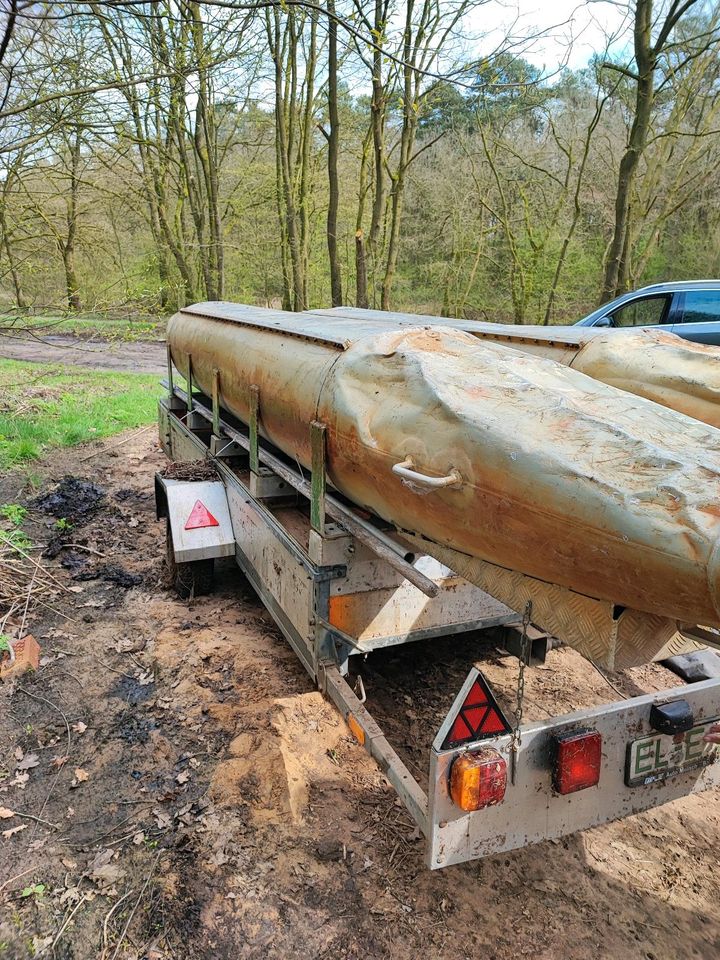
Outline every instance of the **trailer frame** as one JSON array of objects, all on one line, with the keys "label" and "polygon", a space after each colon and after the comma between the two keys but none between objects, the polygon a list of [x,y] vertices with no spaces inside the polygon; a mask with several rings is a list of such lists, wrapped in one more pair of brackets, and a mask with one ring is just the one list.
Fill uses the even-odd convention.
[{"label": "trailer frame", "polygon": [[[720,767],[710,749],[703,748],[703,762],[666,781],[638,788],[625,785],[619,757],[629,737],[651,736],[650,711],[653,705],[687,700],[698,725],[720,716],[720,680],[679,688],[525,725],[514,732],[449,749],[443,746],[446,731],[460,707],[472,670],[431,747],[427,791],[418,783],[347,680],[349,658],[390,645],[496,627],[510,631],[516,646],[522,617],[430,557],[418,556],[394,529],[362,514],[329,487],[325,467],[324,424],[310,423],[312,458],[310,476],[261,437],[262,398],[251,384],[250,424],[244,425],[221,408],[218,373],[210,397],[194,390],[190,361],[184,390],[175,384],[173,366],[168,352],[167,396],[158,402],[161,446],[171,461],[211,460],[226,494],[236,561],[318,688],[336,705],[357,740],[378,764],[427,840],[427,866],[435,869],[584,829],[720,783]],[[481,745],[494,750],[520,772],[505,803],[471,813],[456,808],[450,795],[449,774],[456,759]],[[555,795],[549,757],[558,735],[585,728],[589,723],[604,736],[603,777],[598,786],[566,798]],[[164,477],[156,476],[157,516],[169,518],[172,510]],[[532,655],[543,660],[551,639],[535,630],[532,639]]]}]

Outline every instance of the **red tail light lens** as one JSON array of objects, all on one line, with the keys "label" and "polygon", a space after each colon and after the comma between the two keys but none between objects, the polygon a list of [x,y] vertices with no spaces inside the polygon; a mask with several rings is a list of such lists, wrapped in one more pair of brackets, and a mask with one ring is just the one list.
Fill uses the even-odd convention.
[{"label": "red tail light lens", "polygon": [[490,748],[485,748],[480,750],[462,754],[453,763],[450,776],[450,792],[455,805],[466,811],[474,811],[501,803],[505,795],[507,780],[507,765],[503,757],[496,751]]},{"label": "red tail light lens", "polygon": [[599,782],[602,757],[602,738],[600,733],[583,731],[556,738],[557,752],[553,780],[553,786],[557,793],[565,795],[594,786]]}]

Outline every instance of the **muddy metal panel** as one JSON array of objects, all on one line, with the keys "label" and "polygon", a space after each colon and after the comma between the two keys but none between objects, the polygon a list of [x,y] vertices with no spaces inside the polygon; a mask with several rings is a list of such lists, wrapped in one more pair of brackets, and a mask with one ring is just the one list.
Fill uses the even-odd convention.
[{"label": "muddy metal panel", "polygon": [[336,593],[332,584],[329,600],[328,622],[345,633],[357,638],[359,647],[372,649],[398,642],[398,638],[421,632],[426,636],[449,634],[465,629],[473,622],[482,627],[518,621],[518,616],[509,608],[460,577],[440,580],[441,590],[436,598],[427,598],[406,581],[397,586],[354,593]]},{"label": "muddy metal panel", "polygon": [[[171,526],[174,551],[176,560],[181,563],[202,559],[235,556],[235,538],[231,522],[225,489],[221,481],[182,481],[163,479],[167,509],[167,516]],[[187,526],[199,502],[210,513],[215,522],[205,526]]]},{"label": "muddy metal panel", "polygon": [[[667,780],[631,787],[624,782],[629,743],[653,732],[649,725],[651,703],[683,698],[690,703],[696,723],[720,715],[720,681],[709,681],[603,706],[523,727],[514,785],[509,776],[504,802],[469,814],[457,808],[449,795],[449,775],[452,762],[463,750],[438,750],[439,737],[432,751],[429,790],[429,866],[437,868],[561,836],[645,810],[680,797],[720,785],[720,762],[679,774]],[[602,767],[598,785],[562,797],[552,791],[553,734],[584,729],[596,730],[602,734]],[[510,735],[482,741],[482,745],[498,750],[510,764]],[[699,755],[712,755],[713,748],[698,736],[694,748]]]},{"label": "muddy metal panel", "polygon": [[[294,334],[181,313],[170,320],[168,339],[176,367],[185,371],[192,356],[193,378],[209,394],[214,370],[219,369],[221,403],[243,420],[247,418],[250,385],[259,385],[261,432],[307,468],[310,464],[310,422],[317,418],[327,425],[328,480],[355,503],[438,544],[594,599],[692,623],[720,624],[720,434],[697,421],[594,380],[570,368],[442,327],[397,330],[354,339],[351,322],[338,320],[350,345],[345,349],[300,335],[297,316],[287,321]],[[440,478],[448,485],[429,489]]]},{"label": "muddy metal panel", "polygon": [[610,670],[619,670],[697,649],[697,643],[680,635],[676,621],[670,618],[618,606],[612,602],[591,598],[557,585],[547,583],[435,544],[418,537],[406,534],[405,540],[416,547],[429,550],[444,563],[448,564],[460,575],[516,610],[524,610],[528,600],[532,603],[532,619],[554,636],[561,638],[589,659]]},{"label": "muddy metal panel", "polygon": [[228,500],[237,542],[242,554],[243,566],[249,565],[256,571],[259,582],[274,599],[292,625],[305,649],[303,660],[313,661],[314,630],[311,626],[314,601],[314,583],[308,570],[291,555],[283,543],[272,532],[264,518],[242,489],[227,485]]}]

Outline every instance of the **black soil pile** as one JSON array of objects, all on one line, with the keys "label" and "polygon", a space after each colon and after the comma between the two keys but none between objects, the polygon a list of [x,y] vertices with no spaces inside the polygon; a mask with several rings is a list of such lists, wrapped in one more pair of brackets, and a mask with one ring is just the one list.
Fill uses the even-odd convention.
[{"label": "black soil pile", "polygon": [[87,520],[101,508],[106,498],[106,492],[102,487],[90,481],[69,475],[62,478],[54,490],[36,499],[35,505],[44,511],[58,518],[66,519],[76,525]]}]

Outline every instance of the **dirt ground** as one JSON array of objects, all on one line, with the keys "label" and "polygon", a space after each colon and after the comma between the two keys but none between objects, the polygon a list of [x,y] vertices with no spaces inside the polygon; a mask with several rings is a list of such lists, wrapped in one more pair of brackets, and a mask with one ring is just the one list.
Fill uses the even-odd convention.
[{"label": "dirt ground", "polygon": [[110,371],[144,373],[165,373],[167,368],[165,343],[152,341],[131,342],[84,339],[70,336],[37,336],[29,335],[0,335],[0,357],[18,360],[56,363]]},{"label": "dirt ground", "polygon": [[[42,466],[43,493],[68,474],[85,478],[102,490],[52,547],[46,563],[58,582],[57,595],[34,614],[32,628],[44,651],[39,673],[0,688],[0,958],[42,956],[73,960],[209,960],[286,957],[367,960],[565,958],[665,959],[720,956],[720,813],[717,792],[702,795],[581,834],[431,874],[423,863],[423,842],[378,769],[354,740],[334,709],[322,699],[270,618],[231,564],[223,569],[213,596],[182,603],[166,589],[163,579],[164,527],[153,518],[152,475],[164,462],[149,432],[86,446],[82,465],[77,450],[55,452]],[[500,653],[492,638],[434,642],[374,655],[361,665],[370,708],[418,776],[426,773],[429,741],[473,660],[482,657],[490,680],[504,698],[514,690],[517,661]],[[528,717],[614,699],[618,694],[584,659],[562,648],[530,672]],[[55,501],[55,515],[44,513],[17,475],[0,480],[0,503],[23,502],[32,507],[26,530],[40,542],[56,539],[55,518],[73,507]],[[664,687],[675,680],[659,665],[612,675],[612,683],[625,695]]]}]

